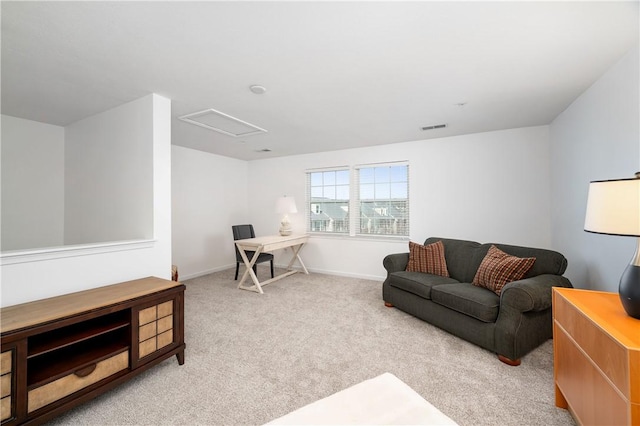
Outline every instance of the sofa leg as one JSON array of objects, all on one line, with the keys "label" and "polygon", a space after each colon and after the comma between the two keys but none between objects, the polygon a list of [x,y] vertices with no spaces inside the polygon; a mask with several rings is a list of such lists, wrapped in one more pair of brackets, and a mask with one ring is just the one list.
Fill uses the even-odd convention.
[{"label": "sofa leg", "polygon": [[394,305],[388,302],[384,302],[384,304],[385,306],[390,308],[393,307],[394,307]]},{"label": "sofa leg", "polygon": [[513,366],[518,366],[521,364],[521,360],[519,359],[513,360],[502,355],[498,354],[498,359],[502,362],[508,365]]}]

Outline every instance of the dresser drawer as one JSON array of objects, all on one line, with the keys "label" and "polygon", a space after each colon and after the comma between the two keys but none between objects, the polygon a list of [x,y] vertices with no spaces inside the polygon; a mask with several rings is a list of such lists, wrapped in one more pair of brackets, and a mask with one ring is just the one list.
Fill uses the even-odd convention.
[{"label": "dresser drawer", "polygon": [[88,372],[78,371],[34,389],[28,392],[28,412],[34,411],[44,406],[82,389],[129,367],[129,351],[127,350],[95,364],[95,370]]},{"label": "dresser drawer", "polygon": [[626,349],[599,327],[577,307],[563,297],[556,297],[555,321],[587,356],[604,374],[625,397],[629,398],[630,394],[629,383],[625,367],[628,362]]},{"label": "dresser drawer", "polygon": [[554,369],[556,406],[569,409],[580,425],[640,425],[640,323],[626,314],[617,293],[567,288],[553,288],[554,341]]},{"label": "dresser drawer", "polygon": [[556,384],[568,398],[568,402],[577,418],[578,423],[600,425],[625,425],[627,421],[627,402],[601,372],[562,329],[559,329],[556,324],[555,345],[555,351],[557,351]]}]

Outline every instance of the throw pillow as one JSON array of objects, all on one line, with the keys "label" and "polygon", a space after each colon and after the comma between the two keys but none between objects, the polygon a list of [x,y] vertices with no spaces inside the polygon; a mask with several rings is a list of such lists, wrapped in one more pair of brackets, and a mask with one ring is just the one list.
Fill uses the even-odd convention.
[{"label": "throw pillow", "polygon": [[507,283],[521,279],[529,270],[533,265],[536,259],[535,257],[527,258],[521,258],[507,254],[494,245],[492,245],[480,265],[473,280],[472,284],[494,291],[497,295],[501,294],[503,288]]},{"label": "throw pillow", "polygon": [[427,246],[409,241],[409,247],[410,251],[409,256],[409,261],[407,265],[406,271],[420,272],[449,277],[449,275],[444,254],[444,244],[440,241],[427,245]]}]

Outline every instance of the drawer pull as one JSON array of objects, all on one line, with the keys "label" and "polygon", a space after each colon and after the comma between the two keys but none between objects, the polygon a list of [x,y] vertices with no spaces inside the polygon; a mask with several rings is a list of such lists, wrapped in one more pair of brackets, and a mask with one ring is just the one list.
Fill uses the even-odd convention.
[{"label": "drawer pull", "polygon": [[97,365],[96,363],[93,364],[78,370],[73,373],[78,377],[85,377],[91,374],[96,369]]}]

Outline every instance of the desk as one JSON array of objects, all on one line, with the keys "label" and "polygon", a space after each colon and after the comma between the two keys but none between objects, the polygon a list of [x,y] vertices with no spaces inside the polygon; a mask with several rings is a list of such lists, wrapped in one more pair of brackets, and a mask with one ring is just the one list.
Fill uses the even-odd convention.
[{"label": "desk", "polygon": [[[269,236],[238,240],[235,242],[246,267],[246,269],[239,283],[238,288],[257,292],[263,294],[262,286],[263,286],[298,272],[298,271],[291,268],[297,259],[304,273],[309,274],[299,254],[299,253],[304,244],[308,241],[308,235],[294,235],[286,236],[274,235]],[[258,258],[260,253],[286,248],[291,247],[293,251],[293,255],[284,273],[261,283],[253,271],[253,266]],[[254,284],[250,287],[243,284],[250,275]],[[248,259],[246,251],[255,251],[251,260]]]}]

